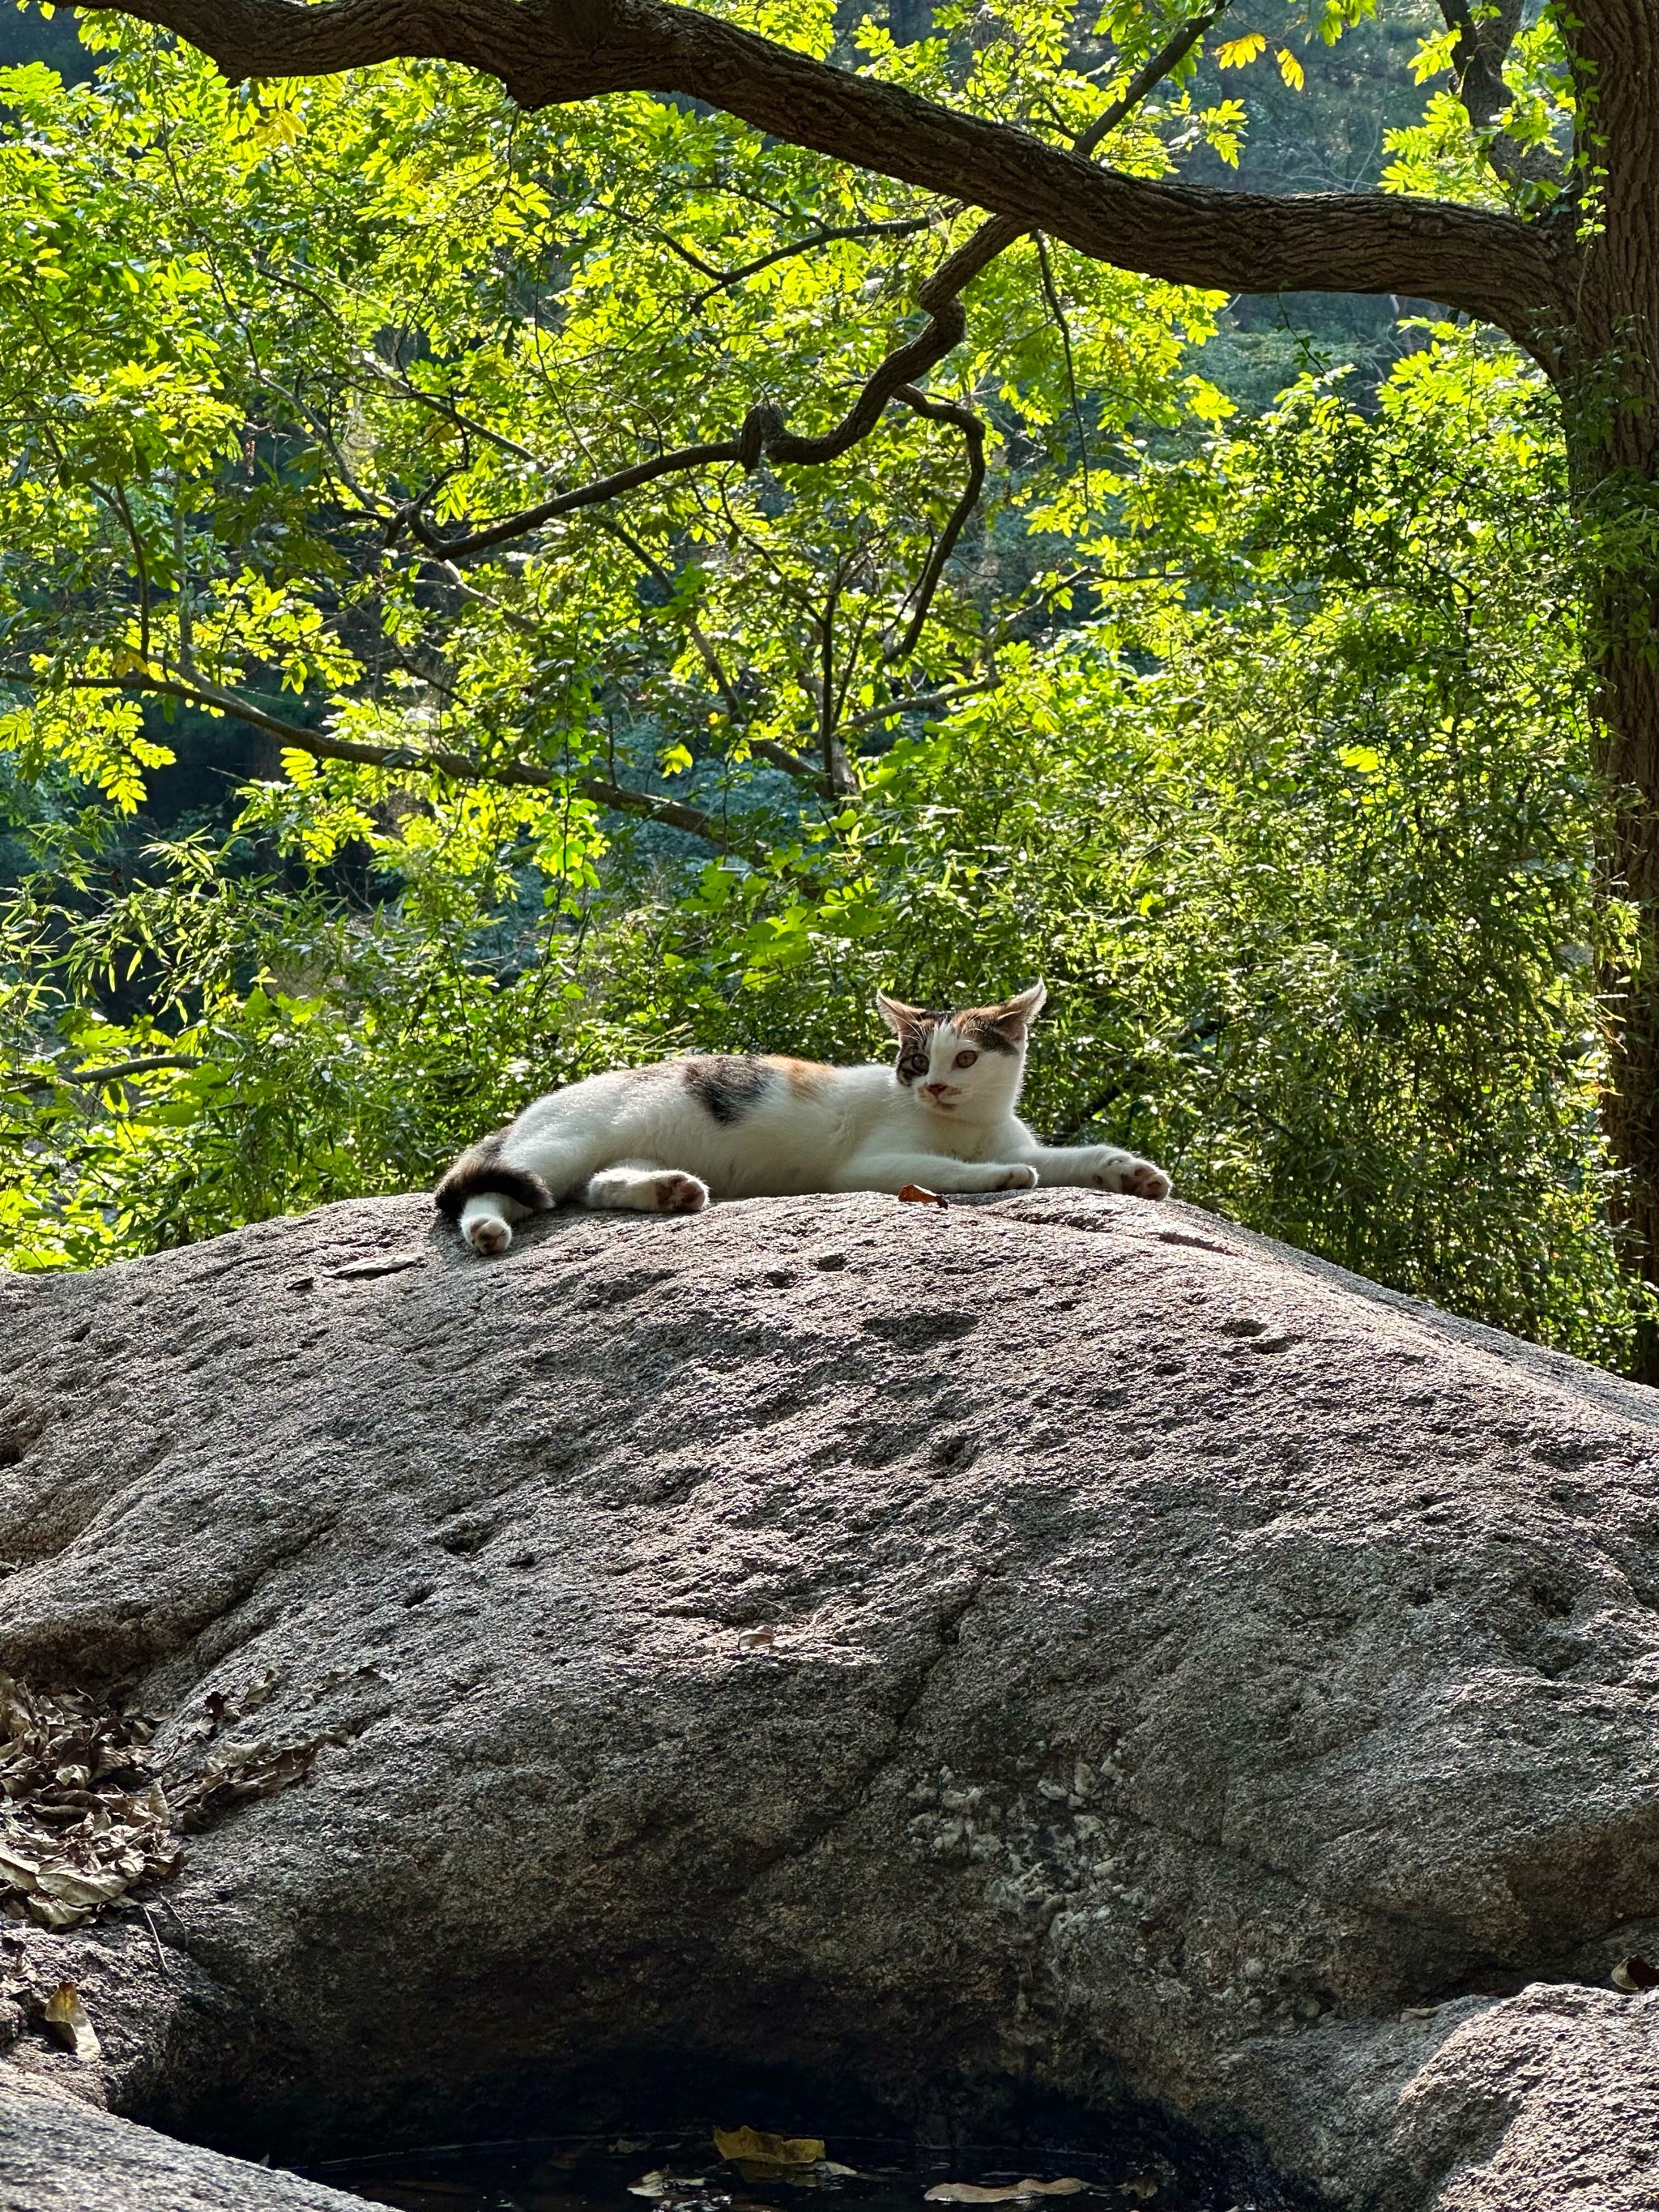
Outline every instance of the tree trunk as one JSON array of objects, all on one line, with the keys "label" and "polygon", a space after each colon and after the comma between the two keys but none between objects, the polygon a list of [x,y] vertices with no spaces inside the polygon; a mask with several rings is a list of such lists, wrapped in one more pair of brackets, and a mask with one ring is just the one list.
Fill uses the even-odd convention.
[{"label": "tree trunk", "polygon": [[[1631,899],[1636,913],[1635,943],[1628,966],[1605,979],[1613,1025],[1613,1082],[1604,1103],[1603,1124],[1620,1178],[1613,1206],[1626,1264],[1659,1297],[1659,671],[1638,651],[1614,646],[1602,653],[1598,708],[1602,725],[1602,761],[1613,794],[1604,840],[1604,860],[1613,888]],[[1639,1328],[1632,1371],[1641,1381],[1659,1384],[1659,1325],[1646,1321]],[[1596,618],[1607,610],[1605,592]]]},{"label": "tree trunk", "polygon": [[[1584,241],[1574,319],[1560,365],[1576,511],[1593,573],[1589,595],[1603,769],[1613,789],[1604,852],[1613,884],[1633,902],[1637,921],[1635,953],[1626,973],[1609,980],[1615,1030],[1613,1083],[1605,1106],[1605,1127],[1620,1179],[1614,1207],[1629,1265],[1659,1297],[1659,15],[1651,0],[1601,0],[1575,30],[1580,84],[1588,89],[1589,121],[1605,147],[1599,224]],[[1659,1383],[1659,1321],[1641,1327],[1634,1370],[1641,1380]]]}]

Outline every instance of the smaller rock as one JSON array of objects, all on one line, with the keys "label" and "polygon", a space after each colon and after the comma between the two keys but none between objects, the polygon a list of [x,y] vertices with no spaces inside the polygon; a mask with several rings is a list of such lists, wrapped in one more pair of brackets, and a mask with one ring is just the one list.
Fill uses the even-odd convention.
[{"label": "smaller rock", "polygon": [[283,2171],[264,2167],[177,2141],[66,2097],[9,2081],[0,2085],[0,2202],[8,2212],[64,2212],[67,2206],[96,2207],[96,2212],[362,2212],[362,2200]]}]

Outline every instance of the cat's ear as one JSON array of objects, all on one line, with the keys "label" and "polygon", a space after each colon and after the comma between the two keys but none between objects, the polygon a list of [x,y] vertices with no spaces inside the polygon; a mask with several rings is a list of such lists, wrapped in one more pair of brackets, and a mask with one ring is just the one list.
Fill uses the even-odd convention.
[{"label": "cat's ear", "polygon": [[921,1026],[926,1018],[924,1010],[910,1006],[878,990],[875,1001],[884,1019],[894,1034],[901,1037]]},{"label": "cat's ear", "polygon": [[995,1027],[1011,1037],[1023,1041],[1046,1002],[1046,984],[1039,981],[990,1012],[989,1019]]}]

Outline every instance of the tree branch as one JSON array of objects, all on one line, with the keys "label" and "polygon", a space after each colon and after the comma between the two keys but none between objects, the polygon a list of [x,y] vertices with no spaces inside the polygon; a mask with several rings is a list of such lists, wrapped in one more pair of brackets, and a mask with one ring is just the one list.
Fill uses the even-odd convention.
[{"label": "tree branch", "polygon": [[1438,0],[1439,11],[1448,27],[1458,33],[1452,62],[1457,95],[1482,146],[1484,155],[1496,174],[1511,186],[1529,184],[1563,186],[1569,181],[1570,167],[1549,146],[1522,147],[1503,134],[1500,119],[1511,105],[1511,94],[1503,76],[1504,64],[1522,19],[1522,0],[1498,0],[1477,20],[1466,0]]},{"label": "tree branch", "polygon": [[1185,58],[1201,36],[1226,12],[1231,0],[1213,0],[1213,3],[1181,25],[1167,43],[1135,74],[1125,89],[1077,139],[1073,151],[1091,159],[1103,141]]},{"label": "tree branch", "polygon": [[[118,678],[59,679],[70,690],[97,690],[168,697],[238,720],[316,759],[377,768],[432,772],[463,781],[555,791],[568,787],[599,805],[659,823],[698,838],[722,851],[759,865],[766,858],[763,849],[722,827],[700,809],[619,785],[611,779],[561,775],[534,763],[513,760],[493,763],[447,748],[381,745],[343,739],[289,722],[199,676],[186,684],[173,678],[133,672]],[[5,671],[5,680],[40,688],[40,678],[32,672]]]},{"label": "tree branch", "polygon": [[821,228],[800,239],[788,242],[726,273],[712,272],[715,280],[691,301],[690,312],[697,313],[716,292],[730,289],[774,265],[830,243],[860,240],[873,237],[913,235],[931,227],[931,217],[918,217],[872,221],[857,224]]},{"label": "tree branch", "polygon": [[119,12],[170,28],[208,52],[231,77],[321,74],[401,57],[447,58],[492,73],[526,108],[630,89],[696,97],[781,139],[1044,230],[1085,254],[1169,281],[1224,291],[1334,290],[1425,297],[1493,322],[1528,344],[1571,298],[1577,247],[1564,232],[1470,208],[1373,193],[1272,198],[1121,175],[1009,125],[955,112],[873,77],[849,72],[668,0],[130,0]]},{"label": "tree branch", "polygon": [[1001,687],[1002,678],[993,677],[929,693],[905,696],[882,706],[864,710],[844,720],[841,726],[842,733],[852,732],[914,714],[935,714],[963,698],[996,690]]},{"label": "tree branch", "polygon": [[60,1079],[78,1087],[98,1088],[114,1081],[128,1079],[141,1074],[167,1070],[191,1070],[202,1065],[198,1054],[165,1054],[132,1059],[106,1066],[77,1070],[75,1074]]},{"label": "tree branch", "polygon": [[825,784],[822,770],[813,763],[792,752],[781,744],[769,738],[751,737],[747,739],[750,751],[796,778],[822,789]]},{"label": "tree branch", "polygon": [[3,1079],[9,1087],[38,1091],[50,1090],[59,1085],[76,1090],[94,1090],[113,1081],[124,1081],[144,1073],[170,1070],[191,1070],[203,1065],[199,1055],[165,1054],[132,1059],[103,1066],[79,1069],[72,1075],[53,1067],[50,1072],[9,1073]]},{"label": "tree branch", "polygon": [[[967,283],[1024,233],[1012,217],[988,217],[933,273],[917,295],[929,320],[921,334],[890,351],[872,373],[838,426],[815,439],[791,435],[776,410],[762,404],[751,410],[736,438],[683,447],[568,491],[456,538],[444,540],[424,521],[417,500],[404,512],[412,532],[427,550],[448,562],[528,533],[560,514],[603,502],[660,477],[714,464],[737,462],[752,471],[763,456],[777,465],[820,465],[837,458],[872,433],[890,398],[908,392],[908,403],[925,415],[934,410],[912,381],[936,366],[965,335],[965,313],[959,296]],[[933,418],[951,421],[969,438],[969,483],[920,582],[917,614],[890,659],[905,658],[921,635],[943,567],[979,496],[984,479],[983,428],[966,410],[946,410]],[[1097,147],[1186,56],[1205,28],[1224,13],[1231,0],[1214,0],[1209,8],[1184,24],[1079,137],[1079,146]]]},{"label": "tree branch", "polygon": [[899,641],[883,651],[883,659],[891,665],[907,658],[919,641],[945,566],[980,497],[986,476],[984,423],[971,410],[953,404],[935,400],[913,386],[904,386],[896,395],[915,412],[930,420],[950,423],[962,434],[968,455],[968,479],[945,527],[933,547],[915,588],[911,617]]}]

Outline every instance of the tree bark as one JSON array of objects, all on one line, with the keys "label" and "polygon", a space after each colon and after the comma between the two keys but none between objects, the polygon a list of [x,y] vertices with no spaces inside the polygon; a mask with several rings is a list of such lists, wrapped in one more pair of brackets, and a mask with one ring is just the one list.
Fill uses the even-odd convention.
[{"label": "tree bark", "polygon": [[[1563,334],[1558,376],[1569,443],[1573,498],[1591,567],[1589,603],[1602,768],[1612,790],[1603,848],[1608,874],[1636,908],[1635,953],[1628,971],[1606,978],[1613,1018],[1614,1079],[1605,1104],[1605,1126],[1620,1179],[1614,1206],[1630,1263],[1659,1298],[1659,573],[1652,533],[1659,517],[1659,13],[1650,0],[1597,0],[1574,29],[1575,56],[1593,130],[1604,144],[1597,223],[1583,245],[1572,321]],[[1659,1324],[1642,1326],[1635,1370],[1642,1380],[1659,1383]]]},{"label": "tree bark", "polygon": [[1016,127],[958,112],[777,45],[724,21],[663,0],[131,0],[117,11],[170,28],[209,54],[230,77],[321,74],[397,58],[429,57],[461,62],[495,75],[519,104],[532,108],[629,88],[696,97],[783,140],[1038,228],[1087,255],[1175,283],[1225,291],[1331,290],[1428,298],[1497,325],[1530,348],[1536,331],[1570,313],[1576,261],[1571,233],[1468,207],[1375,193],[1273,196],[1201,189],[1121,174]]}]

